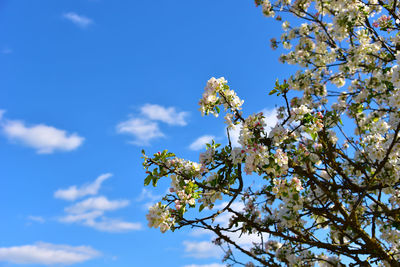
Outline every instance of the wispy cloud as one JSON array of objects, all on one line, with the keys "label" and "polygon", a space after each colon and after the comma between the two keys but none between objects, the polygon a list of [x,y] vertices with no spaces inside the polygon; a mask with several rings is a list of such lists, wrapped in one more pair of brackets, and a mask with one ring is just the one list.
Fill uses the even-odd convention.
[{"label": "wispy cloud", "polygon": [[110,211],[120,209],[129,205],[129,201],[127,200],[115,200],[109,201],[106,197],[102,196],[97,196],[99,197],[94,197],[86,199],[71,206],[65,208],[66,213],[78,214],[82,214],[88,211],[94,210],[101,211]]},{"label": "wispy cloud", "polygon": [[161,121],[170,125],[176,125],[183,126],[187,125],[187,123],[185,119],[188,115],[188,112],[179,112],[173,107],[164,107],[159,105],[153,104],[145,104],[145,105],[141,107],[141,113],[146,117],[151,120],[156,121]]},{"label": "wispy cloud", "polygon": [[136,200],[136,201],[140,202],[144,202],[143,207],[144,208],[147,210],[149,207],[153,206],[155,202],[161,199],[163,195],[157,195],[153,194],[153,192],[145,188],[142,188],[142,191],[140,195]]},{"label": "wispy cloud", "polygon": [[[237,244],[245,248],[249,248],[255,243],[260,243],[262,240],[267,240],[266,236],[263,236],[263,239],[257,234],[242,234],[241,231],[225,232],[223,233]],[[217,216],[214,222],[224,227],[228,227],[229,222],[231,218],[234,214],[230,212],[225,211]],[[212,232],[204,229],[196,229],[191,232],[190,236],[197,237],[206,236],[213,237],[216,235]],[[239,213],[243,212],[245,205],[241,202],[233,202],[230,207],[233,210]],[[214,206],[214,210],[219,210],[225,207],[229,202],[223,202],[219,204]],[[242,227],[239,223],[238,228]],[[211,244],[211,239],[210,242]]]},{"label": "wispy cloud", "polygon": [[132,118],[117,125],[117,132],[132,135],[135,139],[131,142],[136,145],[149,145],[150,141],[157,138],[164,137],[164,135],[159,128],[158,123],[144,119],[138,118]]},{"label": "wispy cloud", "polygon": [[123,221],[118,219],[102,218],[101,220],[97,221],[86,221],[85,224],[86,225],[96,229],[100,231],[106,232],[119,233],[137,230],[141,230],[143,226],[139,223],[135,223]]},{"label": "wispy cloud", "polygon": [[[225,211],[217,216],[215,219],[216,224],[217,223],[220,223],[223,227],[227,227],[229,225],[229,221],[233,214],[234,213],[232,213]],[[245,207],[243,203],[241,202],[233,202],[230,206],[231,209],[239,213],[242,213]],[[229,202],[223,202],[219,204],[214,206],[214,210],[220,210],[226,207],[228,203]]]},{"label": "wispy cloud", "polygon": [[262,111],[265,118],[264,120],[267,126],[266,129],[267,132],[269,132],[273,126],[274,127],[277,123],[278,121],[277,114],[278,116],[277,109],[263,109]]},{"label": "wispy cloud", "polygon": [[200,242],[192,241],[184,241],[183,243],[184,247],[185,255],[189,257],[198,258],[217,258],[221,256],[222,254],[222,250],[220,249],[210,241],[198,241]]},{"label": "wispy cloud", "polygon": [[59,218],[60,223],[61,222],[68,223],[77,223],[93,221],[98,218],[104,214],[104,211],[100,210],[94,210],[96,211],[85,212],[87,213],[73,214],[67,214],[66,216]]},{"label": "wispy cloud", "polygon": [[62,17],[70,21],[76,25],[82,28],[86,28],[92,24],[93,24],[93,20],[89,18],[82,15],[78,15],[77,13],[73,12],[63,13]]},{"label": "wispy cloud", "polygon": [[141,223],[128,222],[120,219],[106,217],[104,213],[113,211],[127,207],[130,203],[130,201],[125,199],[111,200],[104,196],[96,196],[101,186],[102,182],[113,175],[108,173],[100,176],[93,182],[80,187],[72,186],[65,190],[57,190],[54,194],[55,197],[70,201],[76,200],[77,198],[89,195],[94,195],[64,208],[65,215],[58,218],[59,222],[66,223],[74,223],[93,228],[100,231],[111,232],[117,233],[143,229]]},{"label": "wispy cloud", "polygon": [[186,265],[182,267],[226,267],[226,265],[222,264],[214,263],[210,263],[212,264],[201,264],[203,265],[196,264]]},{"label": "wispy cloud", "polygon": [[129,119],[118,124],[116,128],[117,132],[123,134],[128,134],[134,137],[134,140],[130,142],[135,145],[141,146],[145,146],[150,145],[150,141],[160,138],[165,137],[165,135],[160,129],[159,122],[165,123],[169,125],[178,126],[185,126],[187,123],[185,119],[189,112],[178,112],[175,107],[164,107],[159,105],[153,104],[144,104],[140,109],[140,114],[133,116]]},{"label": "wispy cloud", "polygon": [[200,150],[205,148],[205,144],[207,143],[211,143],[212,140],[215,139],[215,136],[209,135],[203,135],[195,140],[189,147],[191,150],[195,151]]},{"label": "wispy cloud", "polygon": [[57,198],[66,200],[73,201],[79,198],[89,195],[96,195],[98,192],[103,182],[112,176],[112,174],[111,173],[107,173],[99,176],[96,180],[91,183],[86,184],[79,187],[79,188],[75,185],[69,187],[69,188],[65,189],[61,189],[57,190],[54,194],[54,197]]},{"label": "wispy cloud", "polygon": [[[28,126],[23,122],[18,120],[1,120],[0,126],[4,134],[11,140],[29,147],[36,149],[37,153],[42,154],[50,154],[56,151],[71,151],[76,149],[84,142],[84,138],[74,133],[68,133],[64,130],[58,129],[54,127],[43,124]],[[0,120],[5,112],[2,109],[0,112]]]},{"label": "wispy cloud", "polygon": [[131,231],[136,230],[140,230],[143,228],[141,223],[128,222],[120,219],[110,218],[103,216],[104,212],[103,210],[95,210],[84,213],[72,214],[67,214],[66,216],[59,218],[59,221],[65,223],[77,223],[89,227],[93,228],[99,231],[114,233],[119,233]]},{"label": "wispy cloud", "polygon": [[234,126],[233,128],[229,129],[229,136],[231,143],[233,147],[240,147],[241,145],[240,146],[239,141],[240,133],[242,126],[241,122],[240,124]]},{"label": "wispy cloud", "polygon": [[16,264],[32,264],[53,265],[57,264],[68,265],[85,262],[101,255],[101,253],[88,246],[77,246],[75,247],[67,245],[58,245],[47,243],[39,242],[32,245],[28,245],[9,247],[0,247],[0,261]]}]

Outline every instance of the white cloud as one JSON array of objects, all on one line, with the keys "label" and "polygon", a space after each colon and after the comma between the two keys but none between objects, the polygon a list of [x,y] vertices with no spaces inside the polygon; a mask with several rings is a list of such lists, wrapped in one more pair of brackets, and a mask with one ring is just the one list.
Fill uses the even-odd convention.
[{"label": "white cloud", "polygon": [[183,244],[185,248],[185,252],[187,256],[197,258],[210,258],[212,257],[217,258],[221,256],[222,252],[222,250],[220,249],[210,241],[204,241],[196,242],[188,241],[184,241]]},{"label": "white cloud", "polygon": [[[110,200],[104,196],[88,197],[80,202],[76,202],[72,205],[64,208],[66,214],[57,220],[63,223],[75,223],[90,227],[100,231],[109,232],[124,232],[143,229],[140,223],[127,222],[119,219],[109,218],[103,215],[108,211],[112,211],[126,207],[130,204],[130,200]],[[108,173],[100,176],[93,182],[80,187],[72,186],[65,190],[59,190],[55,192],[54,196],[68,200],[76,200],[77,198],[89,195],[97,195],[103,181],[112,176]]]},{"label": "white cloud", "polygon": [[117,129],[118,133],[123,133],[133,135],[134,139],[131,143],[142,146],[143,145],[149,145],[149,141],[157,138],[164,137],[164,134],[161,132],[157,123],[145,119],[137,118],[132,118],[128,120],[121,123],[117,125]]},{"label": "white cloud", "polygon": [[91,220],[87,220],[84,224],[100,231],[109,232],[113,232],[117,233],[130,231],[135,230],[140,230],[142,229],[142,225],[140,223],[136,223],[128,222],[117,219],[102,218],[100,221]]},{"label": "white cloud", "polygon": [[187,125],[187,123],[184,119],[188,116],[188,112],[177,112],[175,108],[173,107],[169,107],[167,108],[159,105],[153,104],[145,104],[145,105],[141,107],[141,113],[146,117],[151,120],[156,121],[161,121],[170,125],[176,125],[183,126]]},{"label": "white cloud", "polygon": [[213,263],[211,264],[201,264],[203,265],[196,264],[186,265],[182,267],[225,267],[227,266],[223,264]]},{"label": "white cloud", "polygon": [[271,129],[273,127],[278,123],[277,114],[278,116],[277,109],[264,109],[260,112],[263,112],[265,118],[264,120],[267,126],[266,127],[266,132],[270,133],[269,132]]},{"label": "white cloud", "polygon": [[95,211],[85,212],[87,213],[75,214],[69,214],[59,219],[60,222],[69,223],[83,222],[92,221],[101,216],[104,214],[104,211],[96,210]]},{"label": "white cloud", "polygon": [[[253,246],[253,243],[260,243],[262,239],[261,238],[258,234],[243,234],[239,231],[235,232],[223,232],[225,236],[229,237],[232,241],[241,246],[244,248],[249,249]],[[200,243],[205,242],[210,244],[210,251],[212,245],[211,240],[217,236],[212,232],[208,230],[202,229],[196,229],[191,231],[190,235],[197,238],[205,236],[207,236],[211,237],[210,241],[194,242],[193,243],[193,247],[194,246],[196,245],[194,243]],[[206,251],[203,253],[200,251],[196,253],[189,253],[189,257],[190,256],[198,258],[204,258],[200,256],[202,255],[207,255]],[[264,241],[268,239],[266,237],[264,234],[263,239]],[[214,250],[218,250],[219,249],[214,246]],[[225,218],[230,218],[230,216],[226,216]],[[197,257],[192,254],[197,254],[198,256]],[[240,228],[240,224],[238,228]]]},{"label": "white cloud", "polygon": [[141,230],[143,226],[139,223],[136,223],[124,221],[119,219],[115,219],[109,218],[102,216],[104,213],[104,211],[96,210],[85,213],[75,214],[69,214],[59,219],[60,222],[69,223],[78,223],[95,229],[100,231],[107,232],[118,233],[131,231],[136,230]]},{"label": "white cloud", "polygon": [[144,104],[140,109],[140,115],[131,118],[118,124],[116,128],[118,133],[130,134],[135,138],[131,143],[136,145],[143,146],[149,145],[151,140],[163,137],[165,137],[164,133],[160,129],[158,121],[163,122],[170,125],[175,125],[184,126],[188,123],[184,120],[188,114],[188,112],[180,112],[176,111],[175,107],[169,107],[167,108],[159,105],[153,104]]},{"label": "white cloud", "polygon": [[75,247],[66,245],[57,245],[48,243],[38,242],[38,243],[31,245],[8,247],[0,247],[0,261],[16,264],[33,264],[52,265],[56,264],[67,265],[85,262],[101,255],[99,252],[88,246],[79,246]]},{"label": "white cloud", "polygon": [[129,201],[127,200],[113,200],[111,201],[107,199],[107,198],[103,196],[98,196],[100,197],[94,197],[84,200],[66,208],[64,209],[68,213],[77,214],[81,214],[91,210],[106,211],[116,210],[125,207],[129,205]]},{"label": "white cloud", "polygon": [[239,141],[240,133],[242,126],[241,122],[240,124],[236,125],[231,129],[229,129],[229,135],[231,142],[232,147],[240,147],[241,145],[240,146]]},{"label": "white cloud", "polygon": [[201,237],[207,235],[211,235],[211,236],[215,234],[211,231],[206,229],[200,228],[195,228],[191,231],[190,231],[189,235],[195,237]]},{"label": "white cloud", "polygon": [[154,195],[153,192],[145,188],[142,188],[142,191],[140,195],[136,200],[136,201],[140,202],[144,202],[143,207],[144,208],[147,210],[152,206],[159,200],[164,196],[162,195]]},{"label": "white cloud", "polygon": [[[229,221],[233,214],[229,212],[225,211],[217,216],[215,219],[216,224],[217,223],[220,223],[223,227],[227,227],[229,223]],[[230,208],[235,211],[238,212],[243,212],[244,206],[245,205],[241,202],[235,202],[231,204]],[[228,202],[224,202],[220,204],[213,207],[216,210],[222,209],[227,206]]]},{"label": "white cloud", "polygon": [[111,173],[107,173],[99,176],[94,182],[80,186],[79,188],[75,185],[70,187],[66,189],[61,189],[57,190],[54,194],[54,197],[57,198],[66,200],[73,201],[81,197],[83,197],[89,195],[96,195],[98,192],[103,182],[112,176],[112,174]]},{"label": "white cloud", "polygon": [[[257,234],[241,234],[240,231],[236,231],[238,232],[227,232],[226,235],[233,241],[237,244],[244,247],[248,248],[248,247],[252,246],[253,243],[257,243],[261,242],[260,236]],[[220,223],[223,227],[227,227],[229,223],[229,221],[233,214],[229,212],[225,211],[225,212],[219,215],[215,220],[216,223]],[[231,204],[230,208],[235,211],[238,212],[243,212],[243,211],[245,207],[243,203],[241,202],[235,202]],[[220,204],[215,206],[214,209],[220,209],[225,207],[228,203],[229,202],[224,202]],[[264,240],[266,240],[265,237],[264,235]],[[241,227],[241,225],[238,226]]]},{"label": "white cloud", "polygon": [[253,245],[253,243],[261,243],[262,240],[266,241],[268,239],[264,236],[263,238],[257,234],[242,234],[241,236],[240,232],[236,232],[232,233],[229,233],[227,236],[234,242],[238,245],[244,247],[242,248],[250,249]]},{"label": "white cloud", "polygon": [[[2,129],[6,136],[10,139],[21,143],[29,147],[36,149],[38,154],[49,154],[55,151],[71,151],[79,147],[84,142],[84,138],[79,136],[75,133],[69,135],[65,130],[61,130],[54,127],[41,124],[30,126],[26,126],[22,121],[12,120],[7,120],[2,123]],[[4,112],[2,110],[1,116]]]},{"label": "white cloud", "polygon": [[[277,115],[277,110],[275,109],[264,109],[260,112],[263,112],[265,118],[264,120],[266,124],[266,128],[265,129],[267,134],[278,122]],[[239,141],[240,131],[242,127],[241,123],[237,124],[234,128],[229,130],[230,140],[231,138],[231,143],[233,147],[239,147],[241,146],[238,141]]]},{"label": "white cloud", "polygon": [[[231,202],[230,208],[233,210],[238,212],[242,212],[245,207],[243,203],[244,202],[240,202],[236,201],[232,203]],[[224,201],[218,204],[214,205],[213,209],[216,210],[225,208],[228,204],[230,202]]]},{"label": "white cloud", "polygon": [[73,12],[67,12],[69,13],[64,13],[63,16],[66,20],[67,19],[76,25],[82,28],[85,28],[94,23],[93,22],[90,18],[88,18],[82,15],[78,15],[77,13]]},{"label": "white cloud", "polygon": [[[225,211],[217,216],[214,220],[215,223],[219,224],[223,227],[228,227],[230,218],[231,218],[233,214],[229,212]],[[206,236],[209,235],[214,236],[213,232],[206,229],[200,228],[194,228],[190,233],[191,236],[196,237]],[[230,206],[231,209],[237,212],[243,212],[244,207],[245,207],[243,203],[241,202],[235,201],[237,202],[233,202]],[[213,207],[213,211],[221,210],[227,206],[228,202],[225,201],[218,204],[217,204]]]},{"label": "white cloud", "polygon": [[[257,243],[261,242],[261,237],[257,234],[243,234],[239,231],[235,232],[224,232],[224,234],[237,244],[246,248],[250,248],[253,243]],[[223,227],[228,227],[229,221],[233,214],[229,212],[225,211],[225,212],[221,214],[216,217],[214,222],[221,225]],[[191,232],[191,235],[195,237],[208,236],[215,237],[215,234],[213,232],[203,229],[196,229]],[[241,202],[233,202],[230,207],[231,209],[237,212],[242,212],[244,208],[244,204]],[[229,202],[223,202],[218,205],[214,206],[214,210],[223,209]],[[264,235],[264,242],[267,238]],[[240,224],[238,228],[242,227]]]},{"label": "white cloud", "polygon": [[196,139],[189,147],[190,149],[195,151],[200,150],[204,148],[206,143],[211,143],[212,140],[215,139],[215,136],[209,135],[205,135]]}]

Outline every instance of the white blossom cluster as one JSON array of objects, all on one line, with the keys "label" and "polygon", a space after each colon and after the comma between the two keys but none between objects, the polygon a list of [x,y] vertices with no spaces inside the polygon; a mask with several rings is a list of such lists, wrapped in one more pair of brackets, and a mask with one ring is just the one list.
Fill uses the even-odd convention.
[{"label": "white blossom cluster", "polygon": [[213,77],[208,80],[202,99],[199,101],[200,109],[202,115],[207,115],[210,113],[217,117],[219,112],[218,105],[224,105],[225,111],[229,110],[234,112],[240,110],[242,105],[244,101],[239,98],[233,90],[230,90],[224,77],[222,77],[217,79]]},{"label": "white blossom cluster", "polygon": [[161,204],[162,203],[158,202],[150,208],[148,214],[147,213],[146,218],[148,221],[148,225],[149,227],[160,228],[160,231],[163,233],[170,229],[173,224],[175,223],[173,218],[172,218],[170,213],[166,206]]}]

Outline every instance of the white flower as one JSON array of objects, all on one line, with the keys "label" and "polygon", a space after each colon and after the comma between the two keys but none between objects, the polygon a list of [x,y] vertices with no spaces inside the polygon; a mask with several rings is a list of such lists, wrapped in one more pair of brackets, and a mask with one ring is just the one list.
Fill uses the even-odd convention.
[{"label": "white flower", "polygon": [[286,31],[289,29],[290,25],[291,24],[287,21],[284,21],[282,24],[282,28],[285,32]]},{"label": "white flower", "polygon": [[163,233],[171,228],[175,221],[171,218],[170,214],[165,205],[162,205],[160,201],[151,207],[150,207],[148,214],[147,213],[146,217],[148,221],[148,225],[149,227],[160,228],[160,231]]}]

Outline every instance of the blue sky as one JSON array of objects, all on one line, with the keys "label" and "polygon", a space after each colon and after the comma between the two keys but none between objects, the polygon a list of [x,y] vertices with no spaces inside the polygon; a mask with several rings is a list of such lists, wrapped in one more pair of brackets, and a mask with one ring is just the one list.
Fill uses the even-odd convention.
[{"label": "blue sky", "polygon": [[224,76],[245,102],[244,107],[246,114],[272,109],[282,101],[268,95],[276,78],[288,77],[288,67],[278,63],[279,52],[269,49],[269,39],[279,35],[281,25],[264,17],[251,0],[205,0],[201,1],[165,0],[143,1],[77,0],[10,1],[2,0],[0,4],[0,203],[0,266],[44,266],[48,265],[95,266],[152,266],[219,267],[221,253],[209,244],[210,236],[187,229],[173,233],[162,234],[157,230],[148,228],[145,218],[146,206],[160,198],[168,186],[168,181],[162,182],[159,188],[143,188],[144,172],[141,165],[141,148],[151,153],[164,149],[171,150],[181,157],[196,160],[204,142],[211,136],[220,142],[225,143],[223,118],[201,117],[197,104],[208,78]]}]

